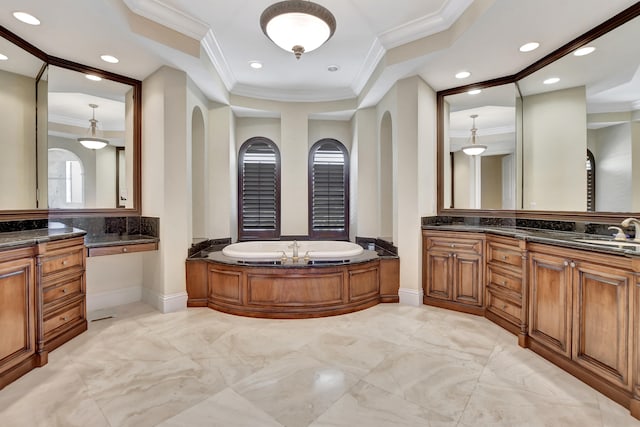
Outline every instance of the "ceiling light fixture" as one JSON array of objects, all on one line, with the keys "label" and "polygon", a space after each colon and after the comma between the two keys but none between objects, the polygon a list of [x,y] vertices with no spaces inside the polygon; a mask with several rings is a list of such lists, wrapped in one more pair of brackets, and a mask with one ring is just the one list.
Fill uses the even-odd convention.
[{"label": "ceiling light fixture", "polygon": [[532,51],[536,49],[540,46],[540,43],[536,42],[528,42],[520,47],[519,50],[521,52],[528,52]]},{"label": "ceiling light fixture", "polygon": [[467,78],[471,76],[471,73],[467,71],[462,71],[460,72],[459,72],[454,76],[458,79],[462,79]]},{"label": "ceiling light fixture", "polygon": [[259,61],[249,61],[249,64],[251,68],[255,69],[259,69],[263,68],[263,64]]},{"label": "ceiling light fixture", "polygon": [[589,54],[595,51],[597,49],[594,47],[589,46],[587,47],[583,47],[576,50],[573,54],[576,56],[584,56]]},{"label": "ceiling light fixture", "polygon": [[89,149],[93,149],[95,150],[104,148],[109,142],[107,139],[102,138],[102,132],[97,128],[98,120],[95,119],[95,110],[99,106],[96,104],[88,104],[92,109],[92,119],[89,119],[90,125],[86,135],[77,139],[80,144]]},{"label": "ceiling light fixture", "polygon": [[88,74],[84,76],[86,77],[86,78],[93,81],[100,81],[103,79],[100,77],[95,75],[89,74]]},{"label": "ceiling light fixture", "polygon": [[466,92],[470,95],[476,95],[481,93],[483,91],[480,89],[473,89]]},{"label": "ceiling light fixture", "polygon": [[549,78],[543,81],[543,84],[548,85],[554,84],[559,82],[561,80],[557,77],[551,77],[553,78]]},{"label": "ceiling light fixture", "polygon": [[32,25],[40,25],[40,20],[33,16],[25,12],[22,12],[18,11],[13,13],[13,16],[20,21],[27,24]]},{"label": "ceiling light fixture", "polygon": [[310,1],[294,0],[288,0],[276,3],[266,8],[260,18],[260,25],[265,35],[278,46],[287,51],[292,51],[298,60],[304,52],[310,52],[321,46],[332,37],[336,28],[336,20],[332,13],[322,6]]},{"label": "ceiling light fixture", "polygon": [[473,124],[471,130],[470,144],[462,147],[462,151],[466,154],[471,156],[478,155],[482,153],[487,149],[486,145],[476,144],[477,136],[477,130],[475,123],[475,119],[479,116],[476,114],[474,114],[469,117],[473,119]]},{"label": "ceiling light fixture", "polygon": [[339,66],[335,65],[329,65],[327,68],[328,71],[331,72],[335,72],[339,70]]},{"label": "ceiling light fixture", "polygon": [[6,55],[2,54],[0,54],[0,60],[8,60],[8,57]]},{"label": "ceiling light fixture", "polygon": [[101,57],[100,57],[103,61],[114,64],[119,62],[119,59],[111,55],[108,55],[104,54],[106,55],[101,55]]}]

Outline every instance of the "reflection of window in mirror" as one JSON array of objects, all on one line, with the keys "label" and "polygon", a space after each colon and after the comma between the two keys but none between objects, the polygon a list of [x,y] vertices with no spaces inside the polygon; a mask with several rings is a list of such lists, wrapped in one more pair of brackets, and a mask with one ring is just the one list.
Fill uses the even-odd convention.
[{"label": "reflection of window in mirror", "polygon": [[116,207],[121,208],[125,208],[127,200],[127,189],[126,168],[126,164],[125,147],[116,147],[116,192],[117,198],[116,203]]},{"label": "reflection of window in mirror", "polygon": [[587,210],[592,212],[596,210],[595,203],[596,205],[596,199],[595,195],[596,189],[596,169],[595,160],[592,152],[587,148],[586,168],[587,174]]},{"label": "reflection of window in mirror", "polygon": [[80,208],[84,207],[84,168],[81,160],[77,155],[70,151],[58,148],[52,148],[48,150],[48,203],[50,208]]}]

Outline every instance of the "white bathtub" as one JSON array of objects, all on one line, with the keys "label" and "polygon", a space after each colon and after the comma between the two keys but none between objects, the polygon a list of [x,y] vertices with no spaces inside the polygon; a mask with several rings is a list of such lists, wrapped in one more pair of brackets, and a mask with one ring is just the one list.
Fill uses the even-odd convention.
[{"label": "white bathtub", "polygon": [[[253,241],[236,243],[226,246],[222,251],[223,254],[230,257],[248,260],[273,260],[281,258],[283,251],[290,259],[293,255],[293,241]],[[307,252],[310,259],[341,260],[346,260],[354,256],[360,255],[364,251],[362,247],[354,243],[342,241],[298,241],[298,257],[303,258]]]}]

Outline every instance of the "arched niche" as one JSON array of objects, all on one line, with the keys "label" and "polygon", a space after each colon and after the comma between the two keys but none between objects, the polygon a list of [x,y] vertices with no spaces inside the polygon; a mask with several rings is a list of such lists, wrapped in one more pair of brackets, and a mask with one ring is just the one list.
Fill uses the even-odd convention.
[{"label": "arched niche", "polygon": [[192,150],[192,166],[191,170],[192,192],[192,238],[195,240],[207,238],[206,227],[206,189],[207,181],[205,163],[205,126],[202,112],[199,107],[195,107],[192,112],[191,128]]},{"label": "arched niche", "polygon": [[380,125],[379,170],[379,195],[380,207],[379,205],[380,225],[379,236],[391,240],[393,235],[393,194],[394,190],[393,179],[393,143],[392,120],[391,115],[388,111],[383,114]]}]

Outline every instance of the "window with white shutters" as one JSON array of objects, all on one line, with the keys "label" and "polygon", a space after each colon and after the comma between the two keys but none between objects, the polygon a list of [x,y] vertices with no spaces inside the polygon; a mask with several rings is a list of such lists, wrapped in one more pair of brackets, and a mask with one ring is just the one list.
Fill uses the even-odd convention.
[{"label": "window with white shutters", "polygon": [[256,137],[248,140],[240,147],[238,174],[239,178],[238,189],[238,201],[239,225],[238,240],[275,239],[280,238],[280,156],[277,146],[267,138]]},{"label": "window with white shutters", "polygon": [[309,157],[309,233],[312,238],[339,239],[349,239],[348,225],[349,217],[348,213],[349,197],[348,153],[345,147],[337,140],[329,139],[323,139],[312,146]]}]

